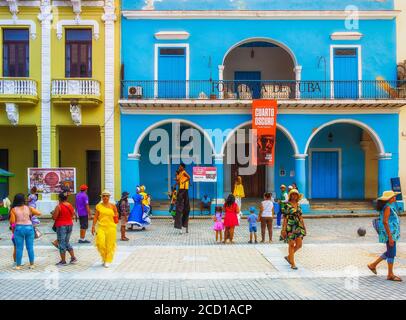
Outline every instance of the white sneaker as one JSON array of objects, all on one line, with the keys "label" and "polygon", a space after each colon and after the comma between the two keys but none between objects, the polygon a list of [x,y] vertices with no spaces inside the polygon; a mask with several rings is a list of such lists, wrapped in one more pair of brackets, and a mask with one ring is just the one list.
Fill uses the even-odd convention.
[{"label": "white sneaker", "polygon": [[179,234],[182,234],[183,232],[181,228],[179,231]]},{"label": "white sneaker", "polygon": [[104,263],[104,267],[107,268],[109,268],[110,267],[110,263]]}]

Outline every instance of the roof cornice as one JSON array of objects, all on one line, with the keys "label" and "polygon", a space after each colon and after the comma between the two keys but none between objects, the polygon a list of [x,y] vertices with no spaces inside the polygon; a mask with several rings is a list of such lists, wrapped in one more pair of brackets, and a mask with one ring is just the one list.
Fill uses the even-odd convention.
[{"label": "roof cornice", "polygon": [[[253,10],[200,10],[188,11],[170,10],[166,11],[146,10],[125,10],[121,12],[125,18],[132,19],[166,19],[170,20],[183,19],[218,19],[225,20],[229,19],[252,20],[343,20],[348,18],[348,13],[344,10],[325,10],[321,11],[305,10],[296,11],[290,10],[263,10],[259,11]],[[358,11],[358,17],[362,20],[390,20],[395,18],[400,14],[401,10],[376,10],[372,11]]]}]

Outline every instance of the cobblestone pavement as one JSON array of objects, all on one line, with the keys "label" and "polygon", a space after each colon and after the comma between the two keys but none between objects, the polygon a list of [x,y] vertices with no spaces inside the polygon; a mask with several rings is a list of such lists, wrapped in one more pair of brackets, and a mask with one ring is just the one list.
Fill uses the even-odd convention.
[{"label": "cobblestone pavement", "polygon": [[[299,271],[291,270],[284,259],[288,249],[284,243],[277,241],[279,230],[275,230],[274,243],[248,244],[248,228],[245,219],[236,232],[235,244],[219,244],[215,242],[210,220],[195,219],[190,222],[190,233],[180,235],[174,232],[170,219],[156,219],[146,231],[128,232],[129,242],[119,242],[114,262],[110,269],[103,268],[94,245],[77,245],[78,225],[74,230],[72,241],[79,263],[60,268],[53,266],[58,260],[58,251],[49,244],[56,236],[51,230],[51,221],[43,221],[40,229],[45,235],[35,242],[36,270],[29,270],[25,265],[21,271],[14,271],[11,266],[12,248],[6,222],[0,223],[0,270],[0,295],[6,299],[172,299],[180,300],[189,299],[379,299],[406,299],[406,284],[385,281],[386,267],[384,263],[378,268],[378,276],[373,275],[365,266],[384,250],[384,246],[378,243],[376,234],[371,225],[371,218],[342,218],[338,219],[307,219],[308,235],[305,240],[303,249],[297,253],[296,261]],[[395,267],[397,274],[406,278],[406,242],[399,242]],[[359,226],[367,229],[366,237],[359,237],[356,232]],[[403,240],[406,234],[402,231]]]}]

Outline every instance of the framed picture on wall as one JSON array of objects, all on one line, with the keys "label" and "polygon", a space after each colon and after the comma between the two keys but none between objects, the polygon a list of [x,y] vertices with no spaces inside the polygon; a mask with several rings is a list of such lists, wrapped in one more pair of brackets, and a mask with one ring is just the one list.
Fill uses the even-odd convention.
[{"label": "framed picture on wall", "polygon": [[285,169],[280,169],[279,172],[279,176],[281,177],[285,177],[286,176],[286,172]]}]

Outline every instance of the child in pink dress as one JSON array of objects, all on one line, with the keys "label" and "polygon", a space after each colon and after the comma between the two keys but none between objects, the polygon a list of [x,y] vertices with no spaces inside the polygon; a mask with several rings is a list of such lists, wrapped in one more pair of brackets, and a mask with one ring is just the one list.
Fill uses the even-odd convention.
[{"label": "child in pink dress", "polygon": [[213,229],[216,233],[216,242],[217,242],[219,238],[221,243],[222,241],[222,234],[224,229],[223,218],[222,207],[216,207],[215,210],[215,214],[213,218],[214,222]]}]

